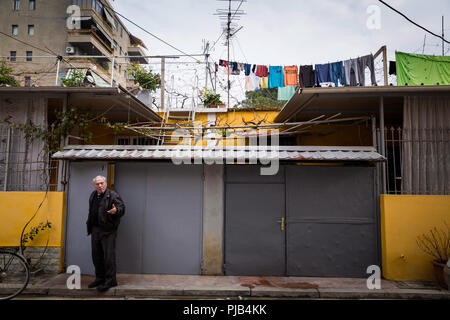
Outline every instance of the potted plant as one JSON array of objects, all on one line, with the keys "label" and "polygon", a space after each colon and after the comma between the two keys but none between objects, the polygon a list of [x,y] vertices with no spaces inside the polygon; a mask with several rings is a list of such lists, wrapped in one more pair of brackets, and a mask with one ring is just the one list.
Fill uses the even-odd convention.
[{"label": "potted plant", "polygon": [[131,68],[129,70],[130,74],[135,84],[137,84],[142,88],[151,92],[155,91],[156,89],[160,88],[161,84],[161,79],[160,75],[156,73],[154,74],[151,69],[147,69],[136,64],[132,64]]},{"label": "potted plant", "polygon": [[450,258],[450,229],[447,223],[444,222],[446,229],[434,227],[429,232],[417,237],[417,243],[420,249],[422,250],[433,258],[432,262],[435,275],[438,282],[441,287],[447,289],[449,288],[446,281],[445,268],[447,263]]},{"label": "potted plant", "polygon": [[213,92],[206,88],[204,88],[204,89],[200,91],[200,96],[199,96],[205,107],[213,108],[218,107],[223,107],[225,106],[223,102],[222,102],[220,98],[220,94],[216,93]]}]

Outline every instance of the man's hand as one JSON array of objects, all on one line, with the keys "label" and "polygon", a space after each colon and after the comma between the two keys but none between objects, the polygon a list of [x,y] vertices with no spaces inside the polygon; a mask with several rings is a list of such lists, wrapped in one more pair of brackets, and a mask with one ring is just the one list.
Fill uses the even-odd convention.
[{"label": "man's hand", "polygon": [[111,209],[108,211],[106,212],[109,214],[114,214],[118,211],[117,210],[114,204],[112,204],[112,209]]}]

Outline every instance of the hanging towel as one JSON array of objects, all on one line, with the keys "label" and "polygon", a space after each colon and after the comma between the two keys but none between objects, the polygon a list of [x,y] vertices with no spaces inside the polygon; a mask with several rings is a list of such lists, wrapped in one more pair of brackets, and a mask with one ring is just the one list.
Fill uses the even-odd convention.
[{"label": "hanging towel", "polygon": [[294,65],[295,66],[285,66],[284,69],[284,84],[285,86],[292,85],[297,86],[298,84],[298,67]]},{"label": "hanging towel", "polygon": [[263,88],[268,88],[268,77],[261,77],[260,80],[260,87]]},{"label": "hanging towel", "polygon": [[360,85],[365,86],[365,68],[368,67],[371,73],[371,79],[372,85],[376,85],[375,70],[374,63],[374,59],[372,54],[369,55],[361,57],[358,58],[358,69],[359,75]]},{"label": "hanging towel", "polygon": [[250,74],[251,68],[251,64],[245,64],[244,67],[244,71],[246,76],[249,76]]},{"label": "hanging towel", "polygon": [[282,87],[278,87],[278,95],[277,100],[289,100],[294,94],[297,86],[293,85],[287,85],[289,86]]},{"label": "hanging towel", "polygon": [[344,61],[344,67],[345,73],[346,83],[351,86],[357,86],[359,83],[358,61],[357,59],[356,59],[351,59]]},{"label": "hanging towel", "polygon": [[330,62],[326,64],[316,64],[315,67],[315,82],[319,87],[320,83],[327,82],[334,82],[332,74],[331,66]]},{"label": "hanging towel", "polygon": [[342,61],[338,61],[340,62],[335,62],[331,64],[332,71],[333,77],[334,82],[336,87],[338,87],[339,83],[338,81],[340,81],[341,85],[345,85],[346,83],[344,67],[344,65]]},{"label": "hanging towel", "polygon": [[258,90],[260,87],[260,77],[259,77],[252,71],[249,76],[251,80],[252,89],[250,90]]},{"label": "hanging towel", "polygon": [[394,61],[390,61],[389,64],[389,75],[395,75],[397,74],[396,69],[396,62]]},{"label": "hanging towel", "polygon": [[268,77],[268,70],[267,66],[263,65],[257,65],[256,72],[255,72],[257,76],[262,77]]},{"label": "hanging towel", "polygon": [[239,75],[240,73],[240,68],[239,63],[235,62],[231,62],[233,63],[232,71],[231,74],[234,75]]},{"label": "hanging towel", "polygon": [[283,67],[281,66],[269,66],[268,86],[269,88],[278,87],[283,87],[284,85]]},{"label": "hanging towel", "polygon": [[314,70],[312,65],[306,65],[304,66],[300,66],[299,77],[300,86],[303,87],[313,87],[314,85]]},{"label": "hanging towel", "polygon": [[254,87],[252,79],[250,75],[249,75],[245,77],[245,90],[248,91],[253,91],[254,89]]}]

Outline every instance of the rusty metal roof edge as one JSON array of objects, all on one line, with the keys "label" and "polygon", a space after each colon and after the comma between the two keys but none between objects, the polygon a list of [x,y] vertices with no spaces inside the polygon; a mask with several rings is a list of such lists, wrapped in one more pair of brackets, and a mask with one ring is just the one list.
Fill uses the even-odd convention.
[{"label": "rusty metal roof edge", "polygon": [[[259,150],[265,148],[272,150],[271,146],[202,146],[180,145],[164,145],[160,146],[152,145],[83,145],[66,145],[63,150],[169,150],[183,148],[194,150],[216,150],[220,149],[231,150]],[[273,149],[277,149],[281,151],[354,151],[377,152],[376,148],[372,146],[274,146]]]},{"label": "rusty metal roof edge", "polygon": [[394,95],[398,96],[409,95],[416,95],[443,93],[450,95],[450,85],[428,85],[426,86],[387,86],[343,87],[328,87],[306,88],[299,88],[290,99],[285,104],[275,118],[273,122],[283,122],[300,108],[304,105],[302,104],[295,106],[299,99],[303,98],[307,99],[312,96],[317,95],[318,99],[322,96],[331,97],[335,95],[335,97],[353,95],[360,97],[362,95],[369,97],[386,95],[390,96]]}]

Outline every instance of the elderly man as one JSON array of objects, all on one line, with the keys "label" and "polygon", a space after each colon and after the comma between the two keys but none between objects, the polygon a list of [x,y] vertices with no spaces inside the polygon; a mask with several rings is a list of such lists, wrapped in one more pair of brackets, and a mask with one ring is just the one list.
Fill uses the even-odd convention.
[{"label": "elderly man", "polygon": [[89,288],[97,287],[97,291],[105,291],[112,287],[117,286],[116,273],[115,248],[115,242],[120,219],[125,214],[125,206],[119,194],[115,191],[107,188],[106,178],[102,176],[96,176],[93,180],[95,191],[92,192],[89,201],[89,214],[87,222],[87,229],[88,235],[91,235],[91,242],[92,256],[96,277],[95,281],[88,285]]}]

